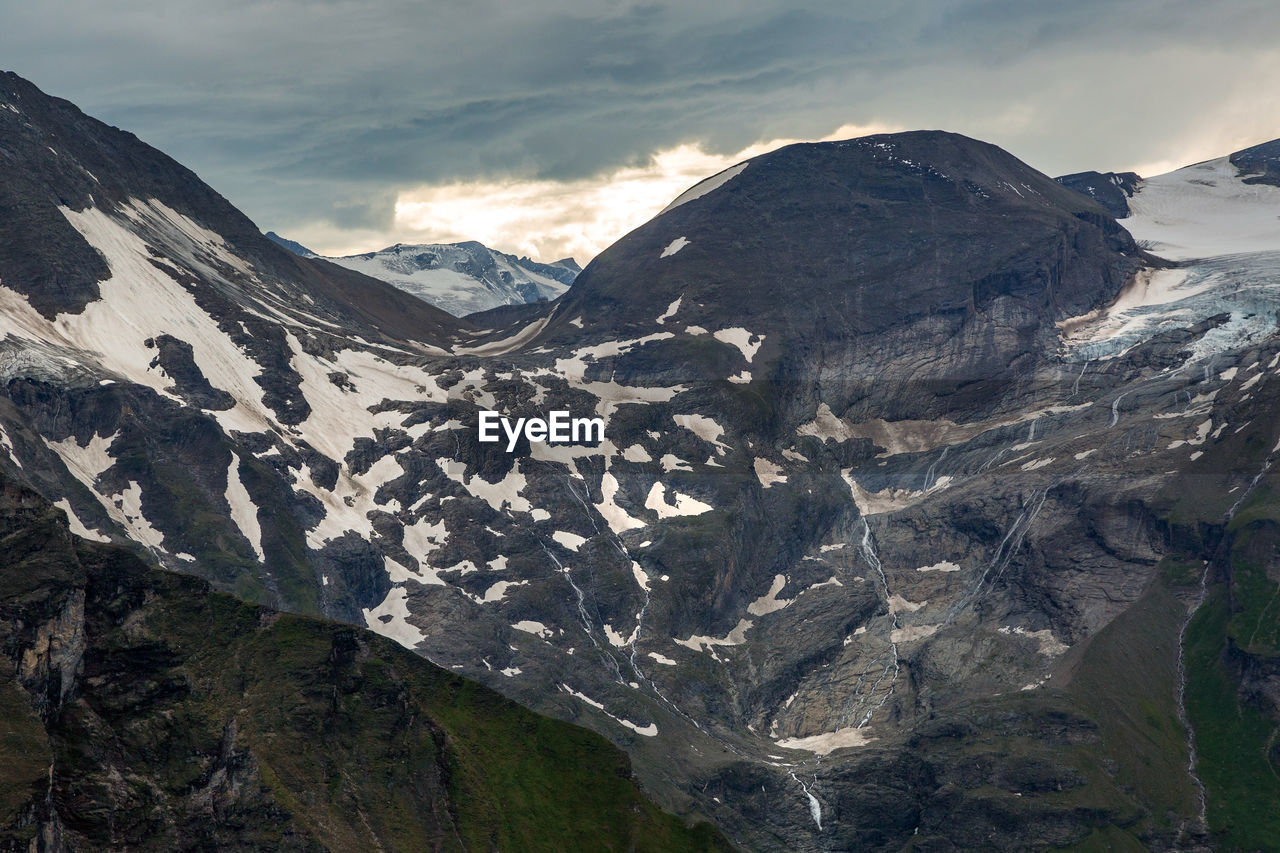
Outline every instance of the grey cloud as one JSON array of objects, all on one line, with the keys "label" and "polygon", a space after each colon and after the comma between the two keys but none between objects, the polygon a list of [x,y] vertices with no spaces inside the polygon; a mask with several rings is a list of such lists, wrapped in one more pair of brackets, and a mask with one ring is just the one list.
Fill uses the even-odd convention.
[{"label": "grey cloud", "polygon": [[[1049,172],[1155,159],[1172,134],[1209,114],[1222,92],[1280,83],[1243,77],[1250,60],[1271,57],[1280,31],[1280,6],[1271,2],[946,0],[930,2],[781,2],[750,0],[712,4],[622,3],[605,0],[545,0],[541,2],[307,2],[300,0],[231,3],[58,0],[37,4],[0,0],[0,54],[8,66],[112,123],[127,127],[187,163],[263,225],[281,230],[320,212],[339,226],[375,227],[389,218],[396,189],[422,183],[509,175],[567,180],[642,161],[658,149],[693,140],[727,153],[768,137],[821,135],[844,123],[878,120],[907,126],[946,127],[985,136]],[[1192,64],[1166,76],[1141,64]],[[1018,126],[1018,111],[1034,117]]]}]

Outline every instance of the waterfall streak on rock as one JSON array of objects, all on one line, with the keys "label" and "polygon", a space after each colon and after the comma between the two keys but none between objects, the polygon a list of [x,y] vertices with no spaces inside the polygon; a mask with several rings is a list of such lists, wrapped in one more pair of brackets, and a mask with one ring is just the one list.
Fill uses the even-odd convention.
[{"label": "waterfall streak on rock", "polygon": [[868,724],[876,711],[883,707],[894,694],[897,679],[900,672],[900,660],[896,643],[892,641],[893,631],[901,627],[891,599],[891,594],[883,567],[874,546],[869,523],[864,515],[862,519],[863,533],[859,548],[865,560],[875,571],[880,581],[886,604],[890,617],[891,626],[889,646],[892,652],[892,660],[890,665],[886,666],[880,677],[873,686],[870,695],[874,695],[875,691],[892,668],[892,676],[888,689],[880,702],[870,709],[856,727],[860,729]]}]

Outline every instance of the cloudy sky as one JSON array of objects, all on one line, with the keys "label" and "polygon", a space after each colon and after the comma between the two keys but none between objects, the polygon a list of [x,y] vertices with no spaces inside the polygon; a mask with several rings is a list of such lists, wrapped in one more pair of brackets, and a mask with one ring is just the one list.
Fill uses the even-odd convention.
[{"label": "cloudy sky", "polygon": [[329,254],[355,253],[401,242],[474,240],[548,261],[571,253],[584,262],[701,177],[787,140],[835,138],[893,129],[944,128],[995,142],[1050,175],[1093,168],[1155,173],[1280,136],[1280,4],[1270,0],[1030,0],[617,2],[613,0],[221,0],[41,0],[0,0],[0,65],[144,138],[191,167],[260,224]]}]

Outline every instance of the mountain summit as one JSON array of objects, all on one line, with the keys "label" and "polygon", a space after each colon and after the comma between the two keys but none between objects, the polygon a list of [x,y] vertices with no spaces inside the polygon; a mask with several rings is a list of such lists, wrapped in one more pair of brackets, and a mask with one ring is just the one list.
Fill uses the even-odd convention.
[{"label": "mountain summit", "polygon": [[[1111,300],[1142,263],[1142,251],[1108,213],[994,146],[948,132],[913,132],[829,143],[798,144],[752,159],[700,184],[651,221],[617,242],[590,264],[538,340],[566,340],[597,332],[646,328],[671,305],[679,306],[666,328],[742,325],[764,340],[757,364],[775,362],[787,379],[831,383],[831,369],[844,370],[843,390],[832,406],[859,405],[859,411],[884,418],[922,418],[964,406],[997,404],[990,387],[1013,384],[1053,351],[1058,322]],[[901,382],[885,383],[885,373],[927,351],[931,355]],[[676,364],[698,361],[673,343],[668,357]],[[828,363],[833,346],[849,360],[839,367]],[[566,324],[580,314],[583,331]]]}]

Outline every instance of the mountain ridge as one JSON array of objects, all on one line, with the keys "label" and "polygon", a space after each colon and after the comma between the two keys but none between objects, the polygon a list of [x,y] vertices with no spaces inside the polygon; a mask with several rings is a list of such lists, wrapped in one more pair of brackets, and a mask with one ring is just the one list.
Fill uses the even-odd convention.
[{"label": "mountain ridge", "polygon": [[579,271],[572,258],[545,264],[490,249],[475,240],[448,244],[395,244],[379,251],[325,259],[332,263],[385,281],[457,316],[463,316],[501,306],[554,300],[567,290]]}]

